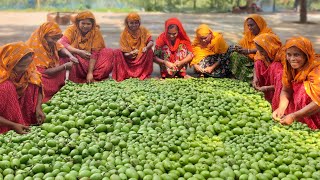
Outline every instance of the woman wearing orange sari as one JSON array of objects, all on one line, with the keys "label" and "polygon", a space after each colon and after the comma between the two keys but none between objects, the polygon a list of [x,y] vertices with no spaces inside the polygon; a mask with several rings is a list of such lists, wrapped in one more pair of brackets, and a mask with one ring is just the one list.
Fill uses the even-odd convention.
[{"label": "woman wearing orange sari", "polygon": [[253,39],[260,34],[267,33],[273,33],[271,29],[271,28],[268,27],[266,22],[263,17],[257,14],[253,14],[249,16],[245,19],[244,26],[244,37],[239,41],[239,45],[237,45],[233,48],[235,52],[236,51],[240,54],[235,54],[231,56],[231,70],[235,77],[241,80],[250,81],[252,81],[253,69],[253,63],[254,59],[258,59],[262,57],[261,56],[257,50],[254,43]]},{"label": "woman wearing orange sari", "polygon": [[217,32],[214,32],[209,26],[205,24],[201,24],[196,31],[196,36],[192,44],[194,56],[190,64],[190,65],[195,67],[196,72],[200,74],[200,76],[205,76],[221,78],[229,76],[229,60],[231,51],[228,51],[229,48],[227,43],[225,41],[222,34]]},{"label": "woman wearing orange sari", "polygon": [[41,123],[44,121],[45,117],[41,107],[42,102],[41,75],[36,69],[32,62],[33,51],[23,42],[18,42],[5,45],[0,48],[0,97],[1,101],[0,106],[0,133],[4,133],[12,129],[18,133],[23,134],[28,130],[28,125]]},{"label": "woman wearing orange sari", "polygon": [[283,62],[284,68],[282,83],[283,81],[283,86],[280,97],[279,107],[273,113],[273,118],[280,121],[282,124],[289,125],[295,120],[297,120],[308,125],[312,129],[319,129],[320,127],[320,62],[316,59],[314,50],[311,41],[303,37],[294,37],[287,41],[284,47],[286,54],[286,58]]},{"label": "woman wearing orange sari", "polygon": [[256,48],[261,55],[259,59],[254,62],[254,70],[253,87],[258,90],[263,92],[265,96],[266,100],[272,103],[272,109],[274,110],[278,108],[282,86],[281,80],[282,78],[283,67],[281,63],[281,55],[280,51],[281,46],[281,42],[278,36],[270,33],[265,33],[259,35],[254,38],[254,41],[256,45]]},{"label": "woman wearing orange sari", "polygon": [[176,18],[169,18],[165,23],[165,31],[158,37],[156,41],[154,61],[160,65],[161,76],[162,78],[175,77],[180,77],[187,78],[189,77],[186,72],[187,66],[193,58],[192,48],[190,40],[185,31],[180,21]]},{"label": "woman wearing orange sari", "polygon": [[152,49],[153,43],[150,32],[144,27],[140,26],[141,22],[140,16],[136,13],[130,13],[125,19],[125,28],[121,34],[120,39],[120,50],[114,50],[115,57],[113,70],[112,73],[112,77],[117,81],[122,81],[129,78],[138,78],[142,80],[149,78],[153,70],[153,51]]},{"label": "woman wearing orange sari", "polygon": [[99,27],[96,23],[94,15],[89,11],[85,11],[77,14],[74,24],[68,27],[65,31],[63,36],[60,40],[60,43],[64,45],[79,61],[79,63],[74,65],[71,70],[69,79],[77,83],[90,82],[102,80],[108,78],[112,70],[113,54],[113,50],[105,48],[104,40],[100,31]]},{"label": "woman wearing orange sari", "polygon": [[[43,101],[46,102],[51,99],[52,96],[59,91],[61,87],[65,84],[66,71],[71,69],[73,62],[78,64],[78,60],[61,44],[57,42],[62,36],[62,32],[58,24],[53,22],[44,23],[34,32],[26,43],[28,46],[34,50],[34,54],[33,61],[36,66],[38,71],[43,75],[41,77],[44,90],[44,97]],[[59,53],[63,55],[68,56],[72,62],[68,62],[64,63],[59,61]]]}]

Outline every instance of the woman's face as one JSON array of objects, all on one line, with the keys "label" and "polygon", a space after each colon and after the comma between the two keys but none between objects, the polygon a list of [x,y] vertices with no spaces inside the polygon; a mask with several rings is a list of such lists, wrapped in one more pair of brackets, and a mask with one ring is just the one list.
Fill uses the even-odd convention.
[{"label": "woman's face", "polygon": [[171,41],[175,41],[178,35],[178,27],[177,26],[173,26],[173,27],[170,28],[170,26],[167,33],[168,37]]},{"label": "woman's face", "polygon": [[92,19],[83,19],[85,20],[80,20],[79,23],[79,27],[82,33],[86,34],[87,33],[92,29],[93,25],[92,21],[90,20]]},{"label": "woman's face", "polygon": [[32,61],[33,60],[32,55],[30,52],[29,54],[28,54],[21,58],[21,60],[17,63],[13,69],[13,70],[17,75],[21,75],[25,73],[25,72],[28,68]]},{"label": "woman's face", "polygon": [[303,51],[302,51],[298,48],[294,46],[292,46],[286,50],[286,58],[289,63],[293,69],[297,69],[298,70],[302,68],[306,63],[307,61],[307,57]]},{"label": "woman's face", "polygon": [[260,33],[260,29],[256,23],[253,19],[249,18],[247,21],[247,25],[251,33],[256,36],[257,35]]},{"label": "woman's face", "polygon": [[206,46],[211,42],[212,38],[212,33],[210,33],[206,36],[203,36],[199,37],[201,46]]},{"label": "woman's face", "polygon": [[58,34],[60,35],[49,36],[45,36],[45,39],[49,45],[55,44],[62,36],[62,34]]},{"label": "woman's face", "polygon": [[255,44],[256,48],[260,53],[263,57],[264,55],[264,58],[268,61],[270,61],[270,59],[267,52],[266,52],[264,48],[263,48],[259,45],[256,43]]},{"label": "woman's face", "polygon": [[135,20],[133,21],[129,21],[127,22],[128,26],[128,27],[131,31],[135,31],[139,29],[140,23],[140,21],[139,20]]}]

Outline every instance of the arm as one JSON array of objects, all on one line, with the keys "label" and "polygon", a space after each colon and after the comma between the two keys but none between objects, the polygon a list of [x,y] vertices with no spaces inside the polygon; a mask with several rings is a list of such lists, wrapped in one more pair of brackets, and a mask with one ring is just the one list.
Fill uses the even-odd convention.
[{"label": "arm", "polygon": [[320,106],[319,106],[314,102],[312,100],[312,102],[308,104],[308,105],[297,111],[293,113],[287,115],[282,119],[280,120],[281,124],[288,125],[292,124],[294,120],[301,119],[301,118],[309,116],[314,114],[320,112]]},{"label": "arm", "polygon": [[289,102],[292,97],[292,93],[293,93],[292,89],[291,89],[287,87],[283,86],[282,90],[280,94],[280,101],[278,109],[275,110],[272,115],[274,119],[278,120],[282,118],[284,115],[284,113],[289,104]]},{"label": "arm", "polygon": [[148,49],[152,48],[153,44],[154,45],[153,41],[149,41],[146,47],[143,48],[142,52],[146,52]]},{"label": "arm", "polygon": [[89,62],[88,73],[87,74],[87,78],[86,78],[88,83],[89,83],[93,82],[94,78],[93,77],[93,72],[96,62],[96,60],[91,58]]},{"label": "arm", "polygon": [[21,124],[10,121],[6,119],[1,116],[0,117],[0,125],[6,126],[9,127],[15,131],[16,133],[21,134],[25,134],[29,131],[29,127],[27,126],[25,126]]},{"label": "arm", "polygon": [[176,65],[168,61],[163,60],[160,58],[156,56],[154,56],[154,62],[155,62],[160,65],[163,65],[169,68],[173,68],[177,66]]},{"label": "arm", "polygon": [[36,116],[38,124],[42,124],[43,123],[45,119],[45,115],[42,110],[42,105],[41,107],[43,98],[42,90],[42,87],[40,87],[39,90],[37,102],[36,107]]},{"label": "arm", "polygon": [[185,58],[179,61],[177,61],[174,63],[178,68],[185,65],[185,64],[189,64],[192,60],[193,58],[193,54],[191,53],[189,53]]},{"label": "arm", "polygon": [[78,59],[72,55],[73,54],[69,52],[71,51],[69,51],[65,48],[62,48],[60,51],[62,54],[68,56],[72,62],[77,63],[79,63]]},{"label": "arm", "polygon": [[210,73],[212,73],[213,69],[214,70],[218,65],[219,67],[220,61],[215,62],[212,66],[209,66],[205,68],[205,72]]}]

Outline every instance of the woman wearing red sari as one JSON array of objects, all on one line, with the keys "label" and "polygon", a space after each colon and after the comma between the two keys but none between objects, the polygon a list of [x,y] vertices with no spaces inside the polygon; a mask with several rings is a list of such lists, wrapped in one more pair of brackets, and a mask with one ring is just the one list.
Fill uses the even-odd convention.
[{"label": "woman wearing red sari", "polygon": [[67,28],[59,42],[65,46],[79,61],[79,63],[74,65],[71,70],[69,79],[77,83],[91,82],[96,81],[102,80],[108,78],[112,70],[113,54],[113,50],[105,48],[104,40],[100,31],[99,27],[96,23],[94,15],[89,11],[85,11],[77,14],[75,19],[75,23]]},{"label": "woman wearing red sari", "polygon": [[125,28],[121,34],[120,41],[120,50],[114,50],[115,59],[112,74],[113,79],[117,81],[122,81],[129,78],[138,78],[142,80],[149,78],[153,70],[153,51],[152,49],[153,43],[150,32],[142,26],[140,26],[141,22],[140,16],[136,13],[130,13],[125,20]]},{"label": "woman wearing red sari", "polygon": [[42,102],[41,75],[36,69],[32,62],[33,51],[23,42],[18,42],[5,45],[0,48],[0,97],[1,101],[0,106],[0,133],[4,133],[12,129],[18,133],[23,134],[28,130],[28,125],[41,123],[44,121],[45,117],[41,107]]},{"label": "woman wearing red sari", "polygon": [[161,76],[162,78],[175,77],[181,77],[186,78],[190,77],[186,72],[187,66],[193,58],[192,48],[190,40],[185,31],[180,21],[176,18],[169,18],[165,23],[165,31],[156,39],[155,54],[154,61],[160,65]]},{"label": "woman wearing red sari", "polygon": [[273,118],[278,120],[279,118],[281,124],[290,125],[295,120],[297,120],[308,125],[312,129],[319,129],[320,127],[320,62],[316,59],[314,50],[311,41],[303,37],[294,37],[287,41],[284,47],[286,54],[286,58],[283,62],[284,68],[282,83],[283,81],[283,86],[280,97],[279,107],[273,113]]},{"label": "woman wearing red sari", "polygon": [[281,89],[282,89],[282,83],[281,83],[283,68],[281,61],[280,53],[279,51],[281,47],[281,42],[278,36],[270,33],[265,33],[259,35],[254,38],[254,43],[255,41],[257,51],[261,54],[260,58],[255,60],[254,64],[254,68],[253,87],[258,90],[263,92],[265,96],[266,100],[272,103],[272,109],[274,110],[278,108]]},{"label": "woman wearing red sari", "polygon": [[[42,75],[41,79],[42,79],[43,88],[45,97],[44,97],[43,101],[46,102],[51,99],[52,96],[59,91],[61,87],[65,84],[66,71],[71,69],[73,62],[78,64],[78,60],[61,44],[57,42],[62,36],[62,32],[58,24],[53,22],[44,23],[34,32],[26,43],[28,46],[34,50],[34,54],[33,61],[37,68],[37,69]],[[63,55],[68,56],[72,62],[68,62],[64,63],[59,61],[59,53]]]}]

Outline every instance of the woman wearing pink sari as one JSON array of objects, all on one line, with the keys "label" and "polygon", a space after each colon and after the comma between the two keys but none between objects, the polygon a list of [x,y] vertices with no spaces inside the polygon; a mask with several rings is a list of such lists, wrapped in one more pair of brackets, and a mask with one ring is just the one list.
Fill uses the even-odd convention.
[{"label": "woman wearing pink sari", "polygon": [[115,57],[113,70],[112,75],[113,79],[117,81],[122,81],[129,78],[138,78],[142,80],[149,78],[153,70],[153,51],[152,49],[153,43],[150,32],[142,26],[140,26],[141,22],[140,16],[136,13],[130,13],[125,20],[125,28],[121,34],[120,41],[120,49],[114,51]]},{"label": "woman wearing pink sari", "polygon": [[281,42],[278,36],[274,34],[269,33],[265,33],[259,35],[254,38],[255,45],[257,50],[260,54],[259,58],[255,60],[254,65],[253,87],[258,90],[263,92],[265,96],[266,100],[272,103],[272,109],[274,110],[278,108],[282,86],[281,80],[282,78],[283,67],[281,63],[281,54],[279,51],[281,47]]},{"label": "woman wearing pink sari", "polygon": [[60,39],[60,43],[64,45],[79,61],[79,64],[75,64],[70,71],[70,75],[69,79],[74,82],[79,83],[98,81],[108,78],[112,70],[113,56],[113,50],[105,48],[104,40],[100,31],[99,27],[96,23],[94,15],[89,11],[79,12],[75,19],[75,24],[68,27],[64,33],[62,38]]},{"label": "woman wearing pink sari", "polygon": [[314,49],[311,41],[303,37],[295,37],[288,40],[284,46],[284,50],[286,53],[286,57],[283,61],[284,68],[282,81],[283,83],[283,87],[281,93],[279,106],[273,113],[273,118],[280,121],[283,125],[289,125],[296,120],[306,124],[312,129],[320,129],[320,61],[316,57]]}]

